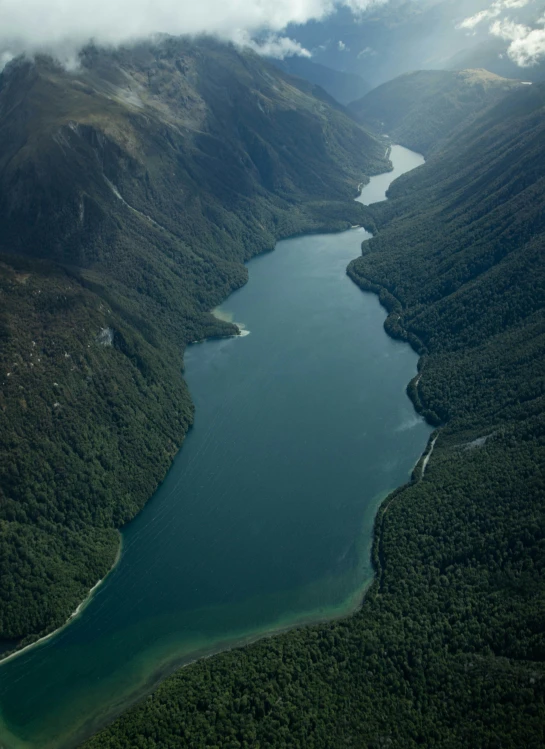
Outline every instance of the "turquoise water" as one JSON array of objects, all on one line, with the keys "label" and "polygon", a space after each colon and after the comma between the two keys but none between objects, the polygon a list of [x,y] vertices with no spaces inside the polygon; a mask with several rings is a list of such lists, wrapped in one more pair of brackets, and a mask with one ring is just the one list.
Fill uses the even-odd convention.
[{"label": "turquoise water", "polygon": [[[372,574],[369,556],[374,515],[381,499],[392,489],[406,481],[431,432],[415,413],[404,389],[416,372],[417,355],[405,344],[388,339],[383,329],[385,313],[375,296],[363,293],[345,276],[347,263],[359,254],[366,231],[357,229],[339,234],[310,236],[279,242],[275,251],[249,262],[250,283],[230,297],[219,313],[245,325],[248,335],[190,346],[185,355],[186,376],[196,407],[196,422],[165,481],[141,514],[125,530],[122,558],[79,617],[51,639],[0,666],[0,743],[7,747],[70,747],[151,688],[160,676],[193,658],[300,623],[341,615],[355,609]],[[405,171],[423,161],[417,155],[394,146],[392,156],[396,169]],[[385,179],[378,177],[364,189],[362,201],[383,200]]]}]

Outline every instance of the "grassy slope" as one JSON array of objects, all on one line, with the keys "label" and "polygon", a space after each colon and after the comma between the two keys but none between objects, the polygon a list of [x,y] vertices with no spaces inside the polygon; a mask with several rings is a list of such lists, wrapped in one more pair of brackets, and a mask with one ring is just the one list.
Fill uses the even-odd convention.
[{"label": "grassy slope", "polygon": [[442,143],[483,109],[499,101],[510,91],[523,86],[520,82],[499,77],[485,70],[446,71],[440,70],[422,70],[405,74],[374,89],[361,99],[352,103],[349,108],[359,121],[381,132],[388,133],[392,140],[426,155],[440,147]]},{"label": "grassy slope", "polygon": [[364,245],[365,255],[350,265],[350,276],[365,289],[376,290],[391,312],[386,326],[393,335],[409,339],[421,353],[420,376],[409,389],[420,409],[442,424],[425,475],[417,465],[414,483],[391,495],[377,516],[374,558],[379,574],[359,613],[344,621],[300,630],[194,664],[163,683],[155,693],[85,745],[92,749],[139,747],[262,747],[266,746],[347,747],[541,747],[545,740],[545,585],[545,507],[544,351],[545,347],[543,200],[545,196],[543,141],[545,89],[518,92],[484,115],[424,166],[394,183],[389,202],[370,209],[367,220],[379,233]]},{"label": "grassy slope", "polygon": [[111,565],[119,543],[116,529],[136,515],[162,479],[192,420],[192,405],[181,375],[183,347],[194,339],[237,331],[211,317],[208,311],[246,280],[245,259],[273,247],[277,238],[303,231],[343,228],[363,215],[352,199],[362,175],[384,170],[383,147],[350,119],[326,95],[305,82],[296,83],[251,53],[243,54],[213,41],[166,40],[157,45],[109,53],[88,49],[80,72],[68,74],[48,61],[12,64],[0,78],[0,362],[0,535],[0,637],[17,638],[57,627]]}]

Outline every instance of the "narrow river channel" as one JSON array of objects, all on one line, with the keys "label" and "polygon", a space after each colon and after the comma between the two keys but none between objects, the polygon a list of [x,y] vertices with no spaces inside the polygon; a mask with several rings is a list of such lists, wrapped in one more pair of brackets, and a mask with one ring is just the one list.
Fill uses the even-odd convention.
[{"label": "narrow river channel", "polygon": [[[383,329],[385,314],[375,295],[362,293],[348,278],[345,269],[369,234],[358,228],[339,234],[306,236],[279,242],[275,251],[249,262],[250,283],[229,298],[219,313],[245,326],[248,335],[190,346],[185,355],[186,376],[196,407],[195,424],[162,486],[140,515],[123,530],[123,554],[117,567],[98,589],[80,616],[49,640],[0,665],[0,745],[10,749],[71,747],[152,687],[163,674],[198,657],[298,624],[347,614],[357,607],[372,576],[370,557],[373,522],[378,505],[388,492],[405,482],[428,440],[430,429],[414,411],[404,389],[416,372],[417,357],[408,345],[388,338]],[[395,171],[372,179],[359,199],[367,204],[382,199],[392,179],[422,163],[421,156],[394,145],[391,156]]]}]

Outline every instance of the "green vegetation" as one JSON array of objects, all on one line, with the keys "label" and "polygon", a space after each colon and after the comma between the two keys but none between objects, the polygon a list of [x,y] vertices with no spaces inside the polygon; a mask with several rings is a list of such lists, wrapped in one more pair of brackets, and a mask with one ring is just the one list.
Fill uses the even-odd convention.
[{"label": "green vegetation", "polygon": [[414,482],[391,495],[378,513],[373,554],[378,576],[357,615],[334,623],[304,628],[190,665],[163,683],[156,692],[84,745],[90,749],[193,747],[409,747],[537,749],[545,744],[545,474],[545,311],[545,219],[542,208],[545,197],[545,86],[519,91],[479,117],[424,166],[394,183],[391,201],[368,208],[367,222],[378,234],[364,245],[364,255],[352,263],[348,273],[363,288],[378,292],[390,312],[386,327],[392,335],[408,339],[421,354],[420,372],[408,389],[419,409],[440,427],[429,462],[415,467]]},{"label": "green vegetation", "polygon": [[352,200],[362,176],[384,170],[383,146],[309,84],[295,81],[254,55],[214,42],[165,39],[160,44],[110,52],[87,48],[81,70],[70,75],[46,59],[12,62],[0,77],[0,534],[0,639],[34,637],[60,625],[112,565],[119,543],[118,528],[136,515],[163,478],[192,421],[192,404],[181,376],[183,347],[202,337],[237,333],[235,326],[214,319],[208,312],[248,278],[243,262],[259,252],[272,249],[278,238],[302,232],[345,228],[362,220],[363,209]]},{"label": "green vegetation", "polygon": [[434,70],[420,70],[402,75],[377,87],[362,98],[352,103],[349,108],[360,122],[389,135],[394,143],[399,143],[425,155],[437,149],[462,126],[466,125],[483,109],[500,101],[511,91],[521,87],[520,81],[506,79],[482,69],[456,71]]}]

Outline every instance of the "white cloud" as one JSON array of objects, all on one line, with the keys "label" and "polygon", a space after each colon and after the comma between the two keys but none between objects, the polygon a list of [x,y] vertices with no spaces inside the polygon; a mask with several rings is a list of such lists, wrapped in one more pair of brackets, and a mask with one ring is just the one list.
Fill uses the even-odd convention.
[{"label": "white cloud", "polygon": [[492,35],[510,42],[507,52],[508,57],[521,67],[526,67],[536,64],[541,58],[545,57],[545,27],[545,17],[536,22],[533,28],[524,24],[515,22],[510,16],[510,11],[522,8],[534,2],[534,0],[495,0],[489,7],[463,20],[457,27],[476,34],[475,28],[482,23],[494,19],[490,26],[489,30]]},{"label": "white cloud", "polygon": [[311,53],[307,50],[298,42],[290,38],[271,33],[258,40],[253,39],[248,32],[243,31],[233,34],[231,40],[240,46],[249,47],[259,54],[269,57],[279,59],[295,55],[306,57],[311,57]]},{"label": "white cloud", "polygon": [[[290,23],[304,23],[310,20],[323,18],[340,6],[347,6],[355,10],[361,10],[387,0],[198,0],[194,3],[190,0],[0,0],[0,56],[24,53],[51,52],[68,64],[76,59],[78,50],[91,40],[99,44],[114,45],[142,39],[156,33],[183,34],[213,34],[227,40],[247,43],[265,54],[305,54],[304,50],[280,33]],[[251,41],[255,36],[266,39],[261,43]]]},{"label": "white cloud", "polygon": [[483,10],[470,17],[463,20],[457,27],[459,29],[472,30],[484,21],[499,15],[502,12],[493,6],[489,9]]},{"label": "white cloud", "polygon": [[515,9],[525,7],[534,0],[503,0],[503,9]]},{"label": "white cloud", "polygon": [[[545,28],[532,28],[522,24],[515,23],[509,20],[493,22],[490,30],[493,35],[511,42],[508,48],[507,53],[511,60],[521,67],[528,67],[537,63],[541,58],[545,57]],[[544,24],[544,18],[539,21]]]},{"label": "white cloud", "polygon": [[495,36],[507,40],[515,40],[520,39],[527,35],[530,29],[522,24],[518,24],[509,20],[505,20],[503,21],[497,21],[491,25],[490,32]]},{"label": "white cloud", "polygon": [[499,17],[505,11],[524,7],[529,4],[532,0],[495,0],[488,9],[484,9],[473,15],[463,20],[456,28],[463,29],[471,31],[483,22]]}]

